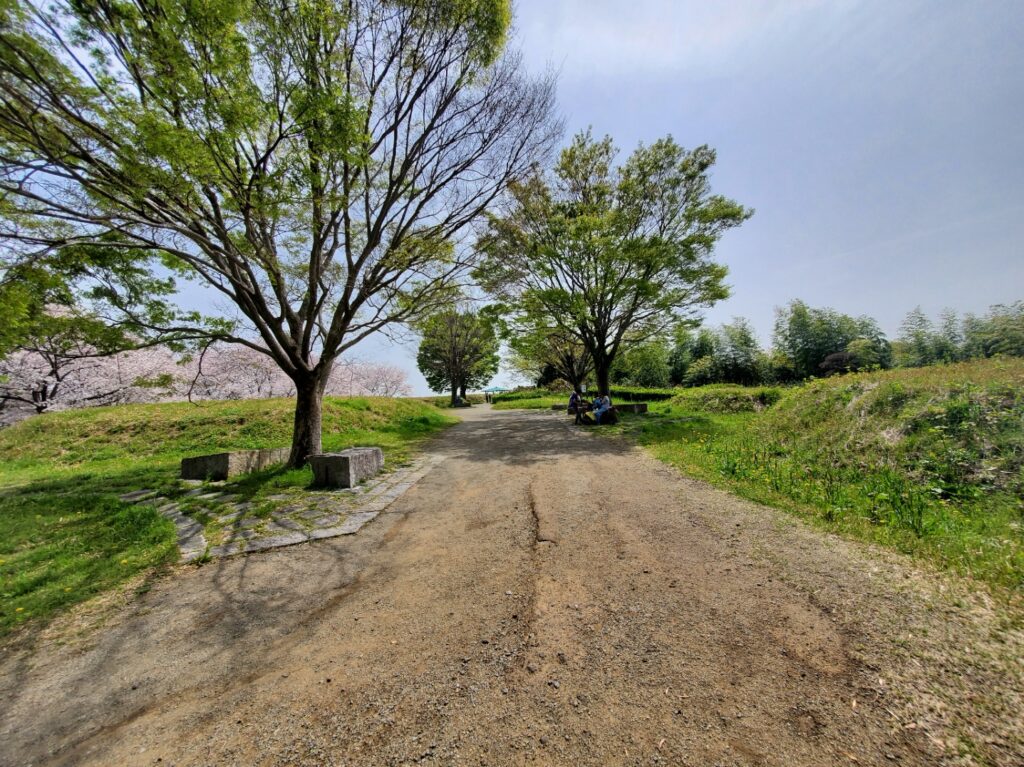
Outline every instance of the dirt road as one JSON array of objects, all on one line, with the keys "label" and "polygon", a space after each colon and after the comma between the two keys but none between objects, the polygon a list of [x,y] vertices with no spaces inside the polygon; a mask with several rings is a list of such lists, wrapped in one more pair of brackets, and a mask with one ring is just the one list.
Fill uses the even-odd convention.
[{"label": "dirt road", "polygon": [[0,765],[840,765],[1021,764],[1021,635],[980,599],[887,555],[824,535],[785,517],[684,478],[621,442],[575,429],[555,414],[476,409],[429,448],[446,459],[359,535],[177,570],[76,641],[7,650],[0,666]]}]

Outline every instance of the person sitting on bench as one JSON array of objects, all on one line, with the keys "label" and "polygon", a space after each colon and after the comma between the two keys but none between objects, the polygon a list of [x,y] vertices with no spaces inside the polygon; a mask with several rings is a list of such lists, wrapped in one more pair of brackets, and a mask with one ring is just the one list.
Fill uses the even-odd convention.
[{"label": "person sitting on bench", "polygon": [[601,423],[601,418],[604,413],[611,409],[611,403],[609,395],[603,395],[594,400],[594,414],[597,425]]}]

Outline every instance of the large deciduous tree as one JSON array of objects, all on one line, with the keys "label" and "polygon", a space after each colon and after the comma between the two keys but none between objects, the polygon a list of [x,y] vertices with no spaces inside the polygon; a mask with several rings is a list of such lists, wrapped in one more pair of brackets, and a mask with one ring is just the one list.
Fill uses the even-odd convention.
[{"label": "large deciduous tree", "polygon": [[499,342],[494,323],[491,318],[482,314],[452,308],[437,313],[426,319],[421,326],[422,338],[417,357],[418,366],[433,391],[440,392],[450,389],[452,406],[456,405],[458,396],[465,397],[467,389],[486,385],[497,372],[499,365]]},{"label": "large deciduous tree", "polygon": [[[458,238],[507,186],[543,157],[558,134],[551,79],[530,80],[521,74],[520,59],[503,50],[511,13],[508,0],[222,0],[69,0],[50,3],[15,0],[0,3],[0,236],[31,255],[68,244],[112,239],[207,285],[238,313],[233,329],[218,328],[209,336],[246,346],[272,359],[295,384],[296,402],[291,465],[299,465],[321,449],[321,401],[332,369],[342,352],[391,323],[408,322],[446,302],[468,266]],[[152,330],[171,331],[194,327],[187,318],[168,313],[148,324]],[[110,304],[128,310],[128,297],[112,293]]]},{"label": "large deciduous tree", "polygon": [[668,335],[698,309],[726,296],[725,268],[711,260],[714,246],[725,231],[742,223],[752,212],[730,199],[711,193],[708,173],[715,160],[715,152],[704,145],[688,152],[669,137],[639,148],[620,166],[614,166],[616,151],[609,137],[597,141],[588,133],[577,135],[549,175],[538,172],[526,181],[511,185],[506,211],[490,217],[488,231],[477,243],[485,258],[476,275],[483,285],[504,303],[515,318],[534,318],[538,324],[549,324],[576,337],[591,355],[600,393],[608,393],[609,372],[624,338],[638,343],[655,336]]},{"label": "large deciduous tree", "polygon": [[592,359],[589,352],[576,336],[556,326],[542,325],[520,325],[510,326],[506,334],[508,345],[512,352],[512,366],[539,385],[550,375],[550,380],[560,379],[568,383],[577,391],[581,390],[593,368]]}]

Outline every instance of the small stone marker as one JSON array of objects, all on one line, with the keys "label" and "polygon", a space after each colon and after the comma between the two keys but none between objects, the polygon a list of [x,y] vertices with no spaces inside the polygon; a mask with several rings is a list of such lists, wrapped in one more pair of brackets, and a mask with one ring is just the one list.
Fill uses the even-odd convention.
[{"label": "small stone marker", "polygon": [[375,475],[384,467],[384,457],[380,447],[365,447],[363,448],[353,448],[338,452],[310,456],[309,460],[314,476],[314,485],[320,487],[333,487],[350,488],[355,486],[360,482]]},{"label": "small stone marker", "polygon": [[224,480],[236,476],[267,468],[272,465],[284,463],[289,459],[290,448],[235,451],[183,459],[181,463],[181,478],[187,480]]}]

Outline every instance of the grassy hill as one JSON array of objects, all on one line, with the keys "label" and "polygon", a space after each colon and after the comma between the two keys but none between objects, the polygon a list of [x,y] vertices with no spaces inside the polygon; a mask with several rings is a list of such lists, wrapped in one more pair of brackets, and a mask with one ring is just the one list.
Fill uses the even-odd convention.
[{"label": "grassy hill", "polygon": [[[173,525],[148,507],[121,503],[117,496],[133,489],[162,487],[175,481],[181,457],[235,449],[287,446],[290,441],[293,401],[276,400],[157,404],[88,409],[41,415],[0,431],[0,636],[26,621],[44,619],[60,609],[93,596],[177,556]],[[324,410],[324,449],[332,450],[361,445],[381,445],[389,465],[403,462],[421,439],[453,422],[438,409],[418,401],[376,398],[327,399]],[[269,471],[258,477],[250,492],[257,494],[288,486],[308,484],[312,476],[306,471]]]},{"label": "grassy hill", "polygon": [[796,511],[828,528],[879,542],[922,556],[942,566],[986,581],[1018,596],[1024,588],[1024,360],[1010,359],[842,376],[816,381],[790,389],[719,387],[687,390],[668,402],[653,405],[649,417],[629,420],[622,428],[660,457],[690,474],[724,486],[749,498]]}]

